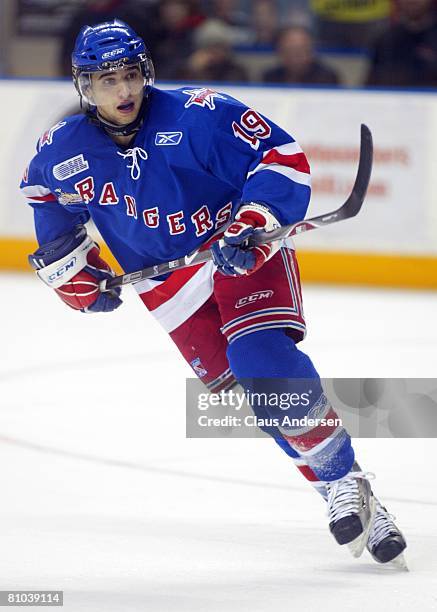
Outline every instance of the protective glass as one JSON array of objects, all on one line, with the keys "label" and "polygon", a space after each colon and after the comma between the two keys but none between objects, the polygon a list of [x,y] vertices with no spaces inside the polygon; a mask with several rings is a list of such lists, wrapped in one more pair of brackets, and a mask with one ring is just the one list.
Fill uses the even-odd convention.
[{"label": "protective glass", "polygon": [[90,72],[82,72],[78,79],[78,85],[80,93],[84,100],[91,105],[103,108],[105,107],[126,106],[149,84],[149,80],[144,76],[141,63],[127,65],[117,69],[112,69]]}]

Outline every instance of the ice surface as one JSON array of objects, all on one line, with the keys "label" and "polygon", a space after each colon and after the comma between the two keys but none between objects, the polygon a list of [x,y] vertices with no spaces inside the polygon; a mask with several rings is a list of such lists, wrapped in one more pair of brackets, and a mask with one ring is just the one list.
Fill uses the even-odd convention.
[{"label": "ice surface", "polygon": [[[437,609],[436,440],[357,440],[355,445],[361,466],[378,474],[373,488],[397,519],[409,542],[407,574],[374,564],[367,552],[357,561],[334,542],[327,529],[324,504],[270,440],[189,440],[185,439],[184,384],[191,372],[165,334],[146,311],[132,290],[125,291],[125,306],[110,315],[80,315],[63,306],[55,295],[30,275],[2,275],[0,391],[0,589],[64,589],[64,609],[70,612],[213,612],[297,610],[339,611]],[[323,376],[402,376],[436,377],[437,294],[306,287],[304,294],[309,336],[301,347],[310,354]]]}]

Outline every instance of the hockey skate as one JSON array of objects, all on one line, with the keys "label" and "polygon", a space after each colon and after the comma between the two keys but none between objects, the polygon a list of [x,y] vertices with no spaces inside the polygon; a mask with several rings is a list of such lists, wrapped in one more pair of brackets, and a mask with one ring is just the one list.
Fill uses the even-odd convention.
[{"label": "hockey skate", "polygon": [[371,490],[368,480],[373,475],[360,471],[359,466],[355,463],[351,470],[347,475],[340,479],[326,484],[329,524],[330,530],[337,542],[341,545],[347,544],[354,557],[359,557],[366,546],[376,513],[376,502]]},{"label": "hockey skate", "polygon": [[407,544],[402,534],[395,524],[393,518],[381,504],[377,498],[375,498],[376,510],[374,521],[367,543],[367,548],[373,559],[379,563],[392,565],[398,569],[408,570],[405,558],[403,552],[406,548]]}]

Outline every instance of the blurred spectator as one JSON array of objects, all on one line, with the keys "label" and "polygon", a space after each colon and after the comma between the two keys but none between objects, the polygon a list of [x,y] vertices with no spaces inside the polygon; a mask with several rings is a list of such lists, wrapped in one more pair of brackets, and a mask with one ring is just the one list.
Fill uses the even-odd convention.
[{"label": "blurred spectator", "polygon": [[285,16],[288,11],[292,10],[296,10],[300,12],[310,13],[311,11],[310,4],[312,0],[277,0],[279,7],[280,12],[282,16]]},{"label": "blurred spectator", "polygon": [[138,34],[142,33],[141,25],[145,15],[143,18],[144,9],[140,12],[134,8],[134,6],[124,0],[87,0],[84,6],[75,13],[71,21],[62,36],[62,41],[59,60],[59,71],[61,75],[67,76],[71,76],[71,56],[76,38],[81,28],[86,25],[92,25],[117,18],[121,19],[138,29]]},{"label": "blurred spectator", "polygon": [[127,0],[87,0],[84,7],[75,14],[63,36],[60,64],[61,74],[71,76],[71,54],[77,34],[84,25],[92,25],[117,18],[129,23],[145,41],[152,55],[159,79],[170,79],[175,77],[183,62],[194,50],[193,31],[206,19],[199,8],[199,0],[163,0],[147,5]]},{"label": "blurred spectator", "polygon": [[287,27],[298,26],[306,29],[313,33],[314,29],[314,16],[309,4],[309,0],[292,0],[286,2],[286,6],[282,6],[281,15],[282,27]]},{"label": "blurred spectator", "polygon": [[380,37],[375,44],[372,54],[372,59],[367,81],[367,85],[410,87],[437,87],[437,10],[435,0],[397,0],[396,6],[397,12],[397,19],[395,24],[389,27]]},{"label": "blurred spectator", "polygon": [[214,29],[219,25],[226,26],[229,36],[230,43],[233,45],[244,45],[250,43],[253,36],[248,25],[248,15],[241,9],[240,0],[211,0],[210,7],[208,12],[209,16],[207,23],[212,22]]},{"label": "blurred spectator", "polygon": [[218,19],[231,26],[244,27],[248,26],[248,19],[247,14],[241,8],[241,3],[237,0],[212,0],[210,14],[213,19]]},{"label": "blurred spectator", "polygon": [[138,32],[143,36],[146,43],[151,52],[156,69],[158,79],[172,79],[176,78],[186,60],[195,49],[194,34],[197,28],[205,21],[205,17],[201,10],[197,0],[161,0],[157,4],[149,17],[146,29],[141,31],[138,27]]},{"label": "blurred spectator", "polygon": [[280,60],[280,64],[264,73],[263,78],[263,82],[276,83],[283,83],[339,85],[339,78],[335,71],[321,63],[317,58],[314,51],[313,38],[309,30],[299,26],[293,26],[283,30],[279,37],[277,45],[277,53]]},{"label": "blurred spectator", "polygon": [[250,23],[253,36],[252,44],[255,46],[266,47],[272,47],[275,43],[277,38],[279,27],[279,14],[277,4],[274,0],[255,0],[252,5],[251,24]]},{"label": "blurred spectator", "polygon": [[178,74],[179,80],[210,82],[214,81],[229,82],[237,81],[242,82],[249,80],[246,70],[234,60],[232,48],[233,33],[229,31],[230,27],[214,20],[209,20],[197,30],[195,37],[197,48],[188,59],[184,67]]},{"label": "blurred spectator", "polygon": [[7,72],[6,67],[6,53],[4,48],[1,44],[0,47],[0,77],[4,77],[5,76]]},{"label": "blurred spectator", "polygon": [[373,42],[375,38],[388,24],[391,11],[391,0],[345,0],[339,2],[332,2],[332,0],[311,0],[311,7],[314,13],[318,45],[337,48],[368,48]]},{"label": "blurred spectator", "polygon": [[7,65],[8,52],[7,54],[9,41],[8,30],[9,20],[7,19],[8,15],[4,3],[1,3],[0,6],[0,76],[4,76],[7,72],[6,63]]}]

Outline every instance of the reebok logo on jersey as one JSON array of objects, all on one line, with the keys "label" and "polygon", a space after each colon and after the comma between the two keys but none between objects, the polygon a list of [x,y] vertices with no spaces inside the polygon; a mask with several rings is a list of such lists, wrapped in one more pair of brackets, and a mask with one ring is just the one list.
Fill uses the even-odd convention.
[{"label": "reebok logo on jersey", "polygon": [[53,167],[53,174],[56,179],[63,181],[84,171],[89,169],[89,164],[84,158],[83,153],[72,158],[66,160],[58,164]]},{"label": "reebok logo on jersey", "polygon": [[257,291],[247,296],[241,298],[235,303],[235,308],[239,308],[258,300],[262,299],[266,299],[272,297],[274,292],[271,290],[265,290],[261,291]]},{"label": "reebok logo on jersey", "polygon": [[183,134],[182,132],[157,132],[155,139],[155,145],[161,146],[165,146],[178,145],[181,141]]}]

